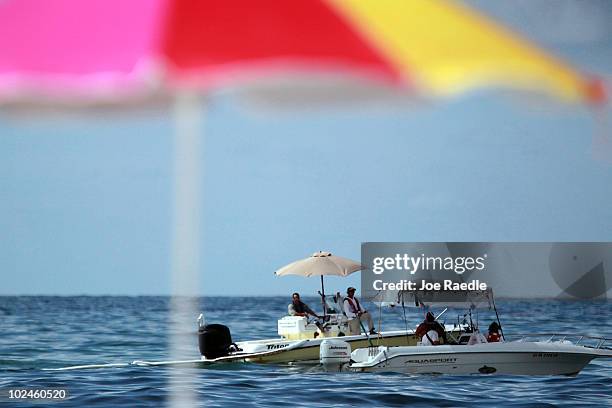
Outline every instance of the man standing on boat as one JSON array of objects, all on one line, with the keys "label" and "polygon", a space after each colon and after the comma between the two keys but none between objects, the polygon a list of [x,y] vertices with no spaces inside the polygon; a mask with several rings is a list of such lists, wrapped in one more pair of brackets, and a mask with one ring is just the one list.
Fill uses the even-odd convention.
[{"label": "man standing on boat", "polygon": [[362,321],[366,321],[368,325],[369,334],[376,334],[372,318],[368,311],[362,308],[358,300],[354,295],[356,290],[353,286],[347,289],[347,296],[344,300],[344,312],[349,320],[348,322],[351,335],[357,335],[361,333],[360,326]]},{"label": "man standing on boat", "polygon": [[299,316],[308,317],[308,315],[316,316],[314,317],[318,318],[322,318],[314,312],[309,306],[300,300],[300,296],[297,292],[292,294],[292,303],[288,305],[288,314],[291,316]]}]

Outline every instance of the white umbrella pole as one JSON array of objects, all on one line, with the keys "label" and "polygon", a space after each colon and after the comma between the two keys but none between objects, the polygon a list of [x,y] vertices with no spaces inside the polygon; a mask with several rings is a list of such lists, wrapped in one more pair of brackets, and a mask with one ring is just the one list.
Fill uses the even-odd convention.
[{"label": "white umbrella pole", "polygon": [[[196,317],[198,313],[198,276],[200,268],[200,245],[201,239],[200,226],[202,205],[200,191],[204,112],[202,100],[196,93],[185,90],[176,95],[174,106],[175,143],[174,151],[172,253],[171,265],[172,295],[170,305],[170,353],[172,360],[181,360],[198,356],[195,346]],[[170,376],[170,406],[196,406],[196,400],[190,376],[194,374],[183,369],[173,369]]]}]

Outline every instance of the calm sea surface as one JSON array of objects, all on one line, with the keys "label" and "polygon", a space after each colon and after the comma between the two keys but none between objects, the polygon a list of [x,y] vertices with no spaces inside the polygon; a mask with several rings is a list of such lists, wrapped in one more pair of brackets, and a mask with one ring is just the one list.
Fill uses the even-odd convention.
[{"label": "calm sea surface", "polygon": [[[192,395],[191,405],[204,406],[377,406],[440,406],[451,407],[612,406],[612,360],[595,360],[575,378],[557,377],[471,376],[418,376],[393,374],[324,373],[314,366],[284,366],[235,364],[204,368],[183,368],[177,380],[176,368],[138,366],[60,371],[48,371],[44,369],[86,364],[123,363],[135,360],[162,361],[170,359],[169,342],[169,317],[170,299],[166,297],[0,297],[0,391],[13,387],[66,388],[71,396],[68,400],[42,403],[0,401],[0,406],[165,406],[170,404],[172,395]],[[520,301],[498,300],[498,307],[506,333],[563,332],[612,336],[612,302]],[[276,320],[285,313],[288,297],[248,298],[211,297],[199,299],[200,309],[206,312],[207,323],[222,323],[229,326],[235,341],[276,336]],[[382,324],[385,329],[400,329],[405,325],[400,308],[382,310]],[[416,310],[407,310],[408,326],[412,328],[423,318]],[[198,358],[195,317],[193,315],[193,358]],[[490,321],[491,315],[481,313],[479,318],[483,329]],[[456,320],[457,313],[448,312],[445,316],[447,323]],[[317,298],[307,299],[311,306],[318,306]]]}]

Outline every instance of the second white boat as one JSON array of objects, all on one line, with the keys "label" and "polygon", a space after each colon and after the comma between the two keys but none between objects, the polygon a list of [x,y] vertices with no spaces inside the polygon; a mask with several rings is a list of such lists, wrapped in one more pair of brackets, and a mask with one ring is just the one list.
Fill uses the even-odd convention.
[{"label": "second white boat", "polygon": [[355,350],[351,356],[353,362],[350,366],[351,371],[385,371],[418,374],[500,374],[523,375],[563,375],[572,376],[576,375],[595,358],[612,357],[612,350],[605,348],[606,338],[588,338],[597,342],[594,346],[585,346],[565,340],[555,340],[554,338],[547,341],[519,341],[496,343],[482,343],[470,345],[454,345],[364,348]]}]

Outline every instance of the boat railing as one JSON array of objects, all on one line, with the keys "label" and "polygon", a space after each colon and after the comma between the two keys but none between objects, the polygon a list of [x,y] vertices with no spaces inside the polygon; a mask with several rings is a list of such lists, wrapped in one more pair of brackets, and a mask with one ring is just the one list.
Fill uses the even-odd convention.
[{"label": "boat railing", "polygon": [[608,338],[600,336],[583,335],[567,333],[531,333],[529,334],[524,334],[506,335],[506,337],[515,338],[519,339],[517,341],[521,342],[535,338],[546,339],[545,342],[557,342],[570,341],[574,344],[597,349],[602,348],[610,348],[612,345],[612,338]]}]

